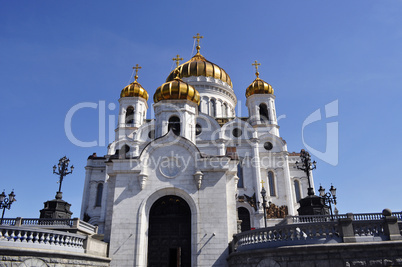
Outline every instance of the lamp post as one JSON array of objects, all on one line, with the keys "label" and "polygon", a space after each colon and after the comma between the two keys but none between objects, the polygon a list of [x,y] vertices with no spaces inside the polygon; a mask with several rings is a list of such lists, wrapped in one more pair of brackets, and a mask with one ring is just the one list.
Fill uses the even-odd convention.
[{"label": "lamp post", "polygon": [[267,227],[266,208],[267,204],[266,197],[266,191],[263,185],[264,181],[261,181],[262,185],[262,188],[261,193],[263,201],[262,204],[264,212],[264,222],[265,228]]},{"label": "lamp post", "polygon": [[73,164],[70,168],[71,171],[68,171],[68,168],[70,160],[65,156],[64,157],[60,159],[57,168],[55,164],[53,167],[53,173],[57,175],[59,175],[59,189],[57,193],[61,195],[61,190],[62,184],[64,177],[73,172],[74,168]]},{"label": "lamp post", "polygon": [[302,149],[300,153],[301,162],[297,161],[295,162],[296,166],[296,168],[305,172],[307,176],[309,188],[308,186],[308,196],[312,196],[314,195],[314,191],[311,185],[310,176],[310,171],[316,169],[316,163],[315,161],[311,162],[311,157],[309,153],[303,149]]},{"label": "lamp post", "polygon": [[320,195],[324,200],[324,203],[329,205],[329,207],[331,214],[331,218],[333,219],[332,203],[335,205],[337,204],[336,201],[336,188],[333,187],[333,185],[331,185],[330,192],[325,192],[325,189],[320,185],[319,191]]},{"label": "lamp post", "polygon": [[3,224],[3,220],[5,212],[5,209],[10,209],[13,202],[16,201],[14,192],[12,189],[12,192],[8,195],[8,199],[6,196],[5,191],[3,191],[0,195],[0,209],[3,209],[1,220],[0,224]]}]

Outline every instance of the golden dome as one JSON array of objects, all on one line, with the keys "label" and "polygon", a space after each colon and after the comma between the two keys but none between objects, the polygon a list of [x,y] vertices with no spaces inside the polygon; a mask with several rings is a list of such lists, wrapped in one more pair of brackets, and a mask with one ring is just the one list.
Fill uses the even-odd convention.
[{"label": "golden dome", "polygon": [[[197,46],[197,53],[188,61],[184,63],[177,67],[179,71],[179,77],[181,78],[185,77],[198,76],[212,77],[220,80],[227,83],[228,85],[232,87],[232,83],[230,78],[226,71],[217,65],[205,59],[206,58],[199,53],[200,46]],[[166,82],[174,80],[175,74],[173,70],[167,78]]]},{"label": "golden dome", "polygon": [[148,100],[149,97],[148,94],[144,88],[135,80],[134,82],[126,86],[121,92],[120,98],[121,97],[141,97],[145,99],[146,100]]},{"label": "golden dome", "polygon": [[200,95],[198,91],[192,86],[186,83],[178,77],[179,73],[178,69],[175,69],[176,77],[171,81],[165,83],[158,87],[154,95],[154,104],[162,100],[173,100],[186,99],[191,101],[199,105],[200,101]]},{"label": "golden dome", "polygon": [[143,98],[147,101],[149,97],[148,93],[147,92],[137,81],[138,77],[137,72],[138,74],[138,69],[142,69],[141,68],[137,63],[136,65],[137,66],[132,68],[136,70],[135,78],[134,82],[126,86],[121,92],[120,98],[121,97],[139,97]]},{"label": "golden dome", "polygon": [[248,97],[255,94],[274,94],[274,90],[273,90],[272,86],[263,80],[259,78],[259,72],[256,72],[256,79],[247,87],[246,92],[246,97]]}]

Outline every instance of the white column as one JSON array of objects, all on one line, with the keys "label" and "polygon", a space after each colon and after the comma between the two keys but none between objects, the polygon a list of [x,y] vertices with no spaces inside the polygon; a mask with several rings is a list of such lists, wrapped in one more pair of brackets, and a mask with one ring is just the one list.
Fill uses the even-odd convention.
[{"label": "white column", "polygon": [[251,139],[252,145],[252,151],[253,151],[251,164],[254,174],[254,185],[256,196],[256,201],[262,203],[261,196],[261,191],[262,187],[260,182],[261,182],[260,160],[259,153],[259,149],[258,144],[259,146],[259,141],[256,137]]},{"label": "white column", "polygon": [[124,127],[125,125],[125,116],[126,110],[120,103],[119,116],[118,123],[118,127]]},{"label": "white column", "polygon": [[223,113],[222,110],[222,106],[223,104],[221,100],[219,99],[217,99],[216,102],[216,116],[217,118],[221,118]]},{"label": "white column", "polygon": [[295,207],[294,205],[295,201],[293,195],[293,189],[294,187],[292,183],[290,175],[289,164],[288,155],[284,155],[283,159],[284,161],[283,167],[284,166],[283,170],[285,185],[286,190],[287,200],[288,211],[289,215],[296,215]]}]

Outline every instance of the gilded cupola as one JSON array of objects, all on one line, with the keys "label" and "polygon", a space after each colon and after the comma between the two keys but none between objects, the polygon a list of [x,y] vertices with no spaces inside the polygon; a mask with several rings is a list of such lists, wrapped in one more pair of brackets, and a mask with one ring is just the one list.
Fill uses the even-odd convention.
[{"label": "gilded cupola", "polygon": [[[182,78],[194,76],[196,77],[201,76],[208,77],[212,77],[220,80],[226,83],[232,88],[232,83],[230,78],[226,71],[217,65],[205,59],[205,57],[200,54],[200,50],[199,39],[204,38],[197,33],[197,37],[192,37],[197,39],[197,47],[196,45],[197,52],[190,60],[178,66],[177,68],[179,71],[179,77]],[[173,70],[167,78],[166,82],[174,80],[176,76]]]},{"label": "gilded cupola", "polygon": [[138,64],[135,65],[137,66],[132,68],[135,69],[136,73],[134,82],[124,87],[121,93],[120,97],[139,97],[143,98],[147,101],[149,97],[148,93],[147,92],[138,82],[138,69],[140,69],[142,68],[138,66]]},{"label": "gilded cupola", "polygon": [[175,72],[176,76],[172,81],[168,81],[157,88],[157,89],[154,95],[154,104],[162,100],[177,100],[184,99],[192,101],[198,105],[200,102],[200,95],[198,91],[192,86],[181,80],[179,76],[180,74],[179,70],[176,68]]},{"label": "gilded cupola", "polygon": [[246,97],[248,97],[255,94],[273,94],[274,92],[272,86],[263,80],[259,78],[258,66],[262,64],[258,63],[255,61],[256,62],[251,65],[255,66],[256,70],[256,79],[247,87],[246,92]]}]

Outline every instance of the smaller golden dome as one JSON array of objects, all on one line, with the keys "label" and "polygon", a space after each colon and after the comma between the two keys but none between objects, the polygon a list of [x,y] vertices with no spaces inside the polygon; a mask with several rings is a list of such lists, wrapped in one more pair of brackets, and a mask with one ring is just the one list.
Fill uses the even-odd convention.
[{"label": "smaller golden dome", "polygon": [[[137,78],[134,82],[126,86],[121,92],[120,98],[121,97],[140,97],[146,99],[144,100],[148,100],[149,96],[147,92],[137,81]],[[138,76],[135,77],[138,78]]]},{"label": "smaller golden dome", "polygon": [[138,70],[142,68],[136,64],[136,66],[132,68],[136,70],[135,78],[134,82],[126,86],[121,92],[120,98],[121,97],[139,97],[143,98],[147,101],[149,97],[149,96],[146,90],[137,82],[138,76]]},{"label": "smaller golden dome", "polygon": [[189,100],[199,105],[200,101],[200,95],[198,91],[192,86],[186,83],[178,77],[179,72],[176,68],[176,77],[171,81],[165,83],[158,87],[154,95],[154,104],[162,100],[175,100],[184,99]]},{"label": "smaller golden dome", "polygon": [[246,92],[246,97],[248,97],[255,94],[274,94],[274,90],[273,90],[272,86],[263,80],[259,78],[259,72],[256,72],[256,79],[247,87]]}]

